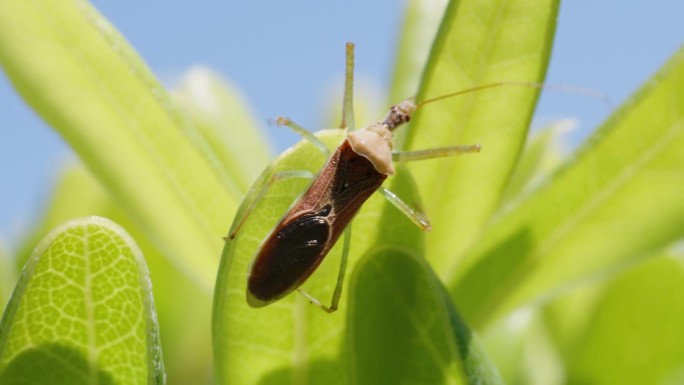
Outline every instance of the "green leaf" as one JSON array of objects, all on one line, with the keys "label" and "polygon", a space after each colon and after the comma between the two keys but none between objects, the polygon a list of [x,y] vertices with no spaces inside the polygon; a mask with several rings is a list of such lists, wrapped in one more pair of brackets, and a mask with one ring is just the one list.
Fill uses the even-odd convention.
[{"label": "green leaf", "polygon": [[[339,311],[331,316],[310,305],[299,295],[292,295],[264,308],[254,309],[248,307],[245,298],[246,280],[250,262],[263,240],[308,182],[300,179],[276,182],[246,221],[237,238],[226,243],[216,285],[213,326],[215,354],[220,379],[226,383],[254,384],[259,382],[276,383],[348,383],[350,359],[354,359],[355,352],[348,352],[343,338],[345,327],[340,321],[362,294],[343,292]],[[349,269],[353,271],[358,257],[371,247],[406,247],[421,256],[422,236],[411,222],[376,196],[365,205],[354,223]],[[527,31],[521,39],[522,43],[505,49],[491,61],[490,65],[501,67],[502,61],[510,63],[509,73],[531,73],[529,80],[536,80],[543,75],[548,53],[548,34],[543,33],[555,16],[555,6],[540,7],[536,5],[514,8],[511,18],[503,17],[509,25],[498,19],[505,29],[521,21],[518,14],[530,11],[524,22],[540,22],[544,27]],[[316,172],[325,159],[311,145],[305,144],[288,151],[275,161],[256,183],[235,216],[238,221],[274,173],[283,170],[307,170]],[[305,285],[304,290],[326,303],[332,291],[337,273],[339,250],[338,246],[329,255],[319,269]],[[522,138],[537,93],[525,88],[515,106],[523,105],[528,114],[514,121]],[[411,183],[407,184],[402,176],[393,177],[393,189],[412,207],[421,207]],[[446,379],[456,378],[455,368],[469,366],[466,358],[449,353],[445,361],[429,362],[436,368],[446,362]],[[469,345],[459,341],[455,333],[446,329],[451,339],[442,342],[443,335],[426,340],[426,346],[446,345],[467,350]],[[446,57],[437,55],[451,50],[433,49],[432,82],[439,82],[440,61]],[[457,7],[453,4],[442,25],[451,25],[457,19],[470,17],[452,10]],[[489,44],[498,38],[487,29],[479,28],[477,32],[485,33],[482,44]],[[410,330],[407,340],[415,340],[423,330]],[[441,132],[450,131],[441,124],[424,123]],[[403,267],[384,264],[388,275]],[[476,355],[471,365],[478,368],[485,360]],[[443,26],[442,39],[455,37]],[[367,298],[358,313],[369,311]],[[512,145],[508,153],[517,155],[518,148]],[[506,175],[497,183],[503,191]],[[418,279],[430,281],[423,270]],[[488,78],[476,76],[472,81],[484,81]],[[443,302],[439,302],[442,313],[446,315]],[[431,184],[428,188],[439,189],[441,185]],[[511,42],[506,39],[502,39],[501,46]],[[348,330],[358,326],[354,323],[347,326]],[[470,46],[473,55],[477,50],[476,46]],[[520,58],[522,64],[511,63]],[[330,143],[340,143],[338,137]],[[445,316],[439,322],[445,326]],[[510,120],[504,125],[510,129]],[[381,298],[368,297],[380,302]],[[431,122],[431,116],[423,120]]]},{"label": "green leaf", "polygon": [[512,313],[506,318],[486,330],[482,335],[483,344],[507,384],[546,385],[557,385],[564,384],[565,375],[563,364],[553,340],[550,337],[545,323],[537,309],[525,308]]},{"label": "green leaf", "polygon": [[[409,166],[419,186],[426,205],[425,210],[432,222],[433,231],[427,237],[427,256],[439,275],[448,279],[452,277],[465,250],[475,242],[500,202],[506,185],[520,155],[537,98],[538,90],[526,87],[509,86],[481,91],[440,101],[424,106],[416,112],[404,147],[410,149],[425,149],[462,144],[481,144],[482,153],[457,159],[450,158],[432,161],[418,162]],[[500,81],[519,81],[534,82],[543,81],[551,49],[559,1],[549,0],[492,0],[488,1],[452,1],[447,9],[431,53],[417,100],[421,101],[473,87]]]},{"label": "green leaf", "polygon": [[135,243],[125,231],[111,221],[101,218],[93,217],[69,222],[55,229],[41,241],[25,268],[0,325],[0,383],[5,384],[71,384],[75,382],[89,384],[164,384],[164,374],[155,313],[149,277],[143,256]]},{"label": "green leaf", "polygon": [[[259,129],[252,112],[234,86],[209,69],[202,67],[193,67],[185,73],[179,86],[174,91],[175,100],[188,112],[203,139],[196,144],[204,151],[206,158],[214,160],[213,169],[218,172],[224,185],[231,186],[239,197],[246,193],[254,180],[268,163],[271,158],[271,146],[267,141],[263,132]],[[211,148],[202,148],[206,142]]]},{"label": "green leaf", "polygon": [[[345,333],[345,317],[352,299],[345,284],[338,311],[331,315],[312,305],[300,294],[294,293],[264,308],[250,308],[246,301],[247,274],[251,261],[263,241],[297,196],[302,193],[311,181],[304,179],[285,179],[274,183],[247,219],[235,239],[226,242],[217,280],[214,301],[213,326],[216,367],[222,383],[254,384],[263,381],[269,383],[297,383],[302,382],[334,384],[344,384],[349,382],[348,362],[344,353]],[[387,207],[384,199],[376,193],[363,207],[353,222],[352,240],[347,269],[353,272],[357,261],[387,230],[396,238],[403,238],[404,244],[416,244],[416,227],[395,209]],[[306,170],[316,173],[327,158],[309,142],[304,141],[282,154],[262,175],[246,198],[236,216],[236,223],[274,173],[284,170]],[[312,277],[303,285],[303,290],[329,305],[338,273],[342,242],[339,242],[328,255]],[[338,145],[344,137],[343,130],[324,130],[317,135],[329,145]],[[400,218],[381,228],[377,221],[385,215],[385,210]],[[405,232],[407,227],[413,234]]]},{"label": "green leaf", "polygon": [[568,151],[563,145],[561,138],[565,133],[574,129],[575,122],[569,119],[555,122],[533,136],[527,143],[521,158],[506,189],[503,202],[508,205],[511,200],[518,199],[533,191],[547,179],[568,157]]},{"label": "green leaf", "polygon": [[[324,383],[328,384],[371,383],[389,367],[402,367],[401,363],[420,358],[419,362],[395,371],[395,376],[408,375],[416,364],[424,369],[409,376],[429,380],[442,378],[447,383],[464,378],[473,383],[499,383],[496,371],[489,363],[470,332],[452,308],[437,279],[423,260],[415,257],[422,248],[422,234],[414,224],[377,194],[368,201],[354,221],[348,271],[363,275],[344,288],[339,310],[333,314],[328,314],[313,306],[297,292],[264,308],[253,309],[247,305],[245,297],[247,272],[252,259],[261,243],[294,199],[310,183],[305,180],[283,180],[273,184],[242,227],[236,239],[227,241],[216,285],[213,328],[217,369],[222,383]],[[317,172],[313,165],[325,159],[311,144],[304,142],[283,154],[262,176],[243,203],[236,217],[236,223],[273,174],[279,170],[306,169]],[[338,244],[304,286],[304,290],[327,304],[331,296],[338,270],[340,248]],[[392,178],[391,190],[401,194],[408,203],[418,203],[415,185],[401,166],[396,176]],[[386,328],[387,322],[396,324],[395,333],[386,337],[395,343],[394,347],[384,345],[380,338],[363,341],[373,328]],[[404,290],[415,294],[407,303],[388,301],[387,292],[395,289],[392,285],[406,284],[407,273],[416,284],[399,290],[394,296],[401,299]],[[412,309],[404,318],[413,316],[434,321],[425,327],[407,321],[400,326],[391,316],[407,310],[406,305]],[[378,268],[384,277],[397,277],[380,290],[366,290]],[[330,144],[339,142],[341,131],[329,131],[319,134]],[[371,366],[367,360],[378,348],[387,351]],[[358,264],[359,257],[371,247],[376,251],[363,259],[368,262]],[[421,349],[409,351],[409,347],[416,348],[414,342],[422,344]],[[378,345],[369,351],[369,343]]]},{"label": "green leaf", "polygon": [[392,80],[392,87],[389,94],[390,102],[396,103],[405,98],[414,96],[418,90],[421,75],[426,65],[435,36],[447,4],[447,0],[412,0],[406,2],[403,23],[400,34]]},{"label": "green leaf", "polygon": [[[268,383],[298,383],[307,380],[312,383],[345,384],[346,372],[338,357],[343,338],[343,321],[347,306],[347,294],[345,293],[338,312],[329,315],[313,305],[297,292],[267,307],[256,309],[249,307],[246,301],[246,281],[248,268],[261,243],[298,195],[303,192],[310,180],[294,178],[275,182],[247,219],[235,239],[226,242],[218,274],[214,299],[213,332],[216,367],[221,383],[257,384],[262,381]],[[274,173],[284,170],[306,170],[316,173],[327,158],[309,142],[302,142],[284,153],[265,171],[247,196],[236,216],[236,223]],[[307,292],[327,303],[331,297],[339,264],[340,247],[335,247],[304,287]],[[363,231],[355,231],[350,259],[350,269],[368,241]],[[328,130],[318,135],[330,145],[337,145],[343,137],[343,130]]]},{"label": "green leaf", "polygon": [[36,1],[10,0],[4,2],[0,18],[0,62],[11,81],[32,108],[60,133],[112,195],[114,199],[167,257],[185,267],[186,271],[210,292],[220,249],[220,235],[227,226],[227,220],[237,207],[237,197],[212,167],[214,161],[199,143],[203,138],[178,109],[144,64],[112,26],[84,1]]},{"label": "green leaf", "polygon": [[596,132],[573,159],[562,167],[546,184],[496,221],[462,263],[458,273],[449,283],[451,291],[467,318],[476,325],[482,325],[525,303],[544,298],[569,285],[605,270],[622,266],[627,262],[652,253],[684,236],[684,151],[684,104],[681,91],[684,87],[684,50],[682,50],[640,91]]},{"label": "green leaf", "polygon": [[488,361],[475,337],[457,314],[446,292],[423,258],[409,249],[385,245],[372,250],[358,262],[350,283],[350,294],[354,299],[350,304],[348,315],[349,355],[352,377],[350,384],[396,384],[401,383],[434,384],[503,384],[495,367]]},{"label": "green leaf", "polygon": [[[358,263],[349,269],[353,272],[349,292],[349,310],[347,314],[347,345],[343,348],[351,376],[348,383],[441,383],[498,384],[502,382],[495,367],[490,362],[480,345],[478,339],[461,318],[443,286],[422,255],[424,248],[424,234],[405,215],[390,204],[382,201],[379,232],[373,234],[371,248]],[[419,188],[404,166],[397,164],[397,173],[385,186],[413,207],[422,207],[418,194]],[[358,219],[354,224],[356,233],[359,223]],[[371,235],[368,229],[363,232]]]},{"label": "green leaf", "polygon": [[[211,341],[209,328],[198,328],[197,325],[206,325],[210,324],[211,299],[208,293],[189,279],[187,274],[181,271],[160,253],[122,210],[112,200],[110,196],[100,183],[81,164],[69,164],[61,172],[49,203],[39,223],[35,224],[32,232],[20,249],[21,260],[26,262],[42,236],[58,225],[70,219],[88,215],[104,216],[115,221],[127,230],[136,240],[145,257],[154,284],[153,288],[157,313],[161,332],[164,336],[162,344],[169,384],[208,383],[213,374],[206,369],[211,367]],[[193,354],[187,355],[190,350]],[[28,253],[24,259],[24,253]]]},{"label": "green leaf", "polygon": [[[681,260],[669,257],[658,257],[650,260],[624,273],[603,287],[596,299],[581,310],[589,317],[563,346],[566,362],[568,383],[585,383],[654,384],[679,383],[673,380],[681,377],[684,366],[684,334],[682,330],[684,318],[684,266]],[[551,310],[557,323],[565,324],[568,313],[574,310],[556,306]]]},{"label": "green leaf", "polygon": [[6,248],[4,243],[0,238],[0,308],[4,309],[4,308],[8,301],[13,287],[14,287],[17,278],[15,272],[15,262]]}]

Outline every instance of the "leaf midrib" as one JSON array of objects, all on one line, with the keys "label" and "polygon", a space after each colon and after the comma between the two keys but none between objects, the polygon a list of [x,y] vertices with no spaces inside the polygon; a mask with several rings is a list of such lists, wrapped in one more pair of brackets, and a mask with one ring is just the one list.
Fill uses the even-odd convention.
[{"label": "leaf midrib", "polygon": [[646,165],[658,155],[671,143],[675,143],[673,139],[682,134],[684,126],[684,120],[680,119],[673,123],[670,128],[653,144],[627,167],[622,168],[621,172],[599,192],[577,209],[573,210],[573,214],[567,217],[541,242],[532,249],[523,263],[506,280],[501,283],[483,303],[473,318],[475,324],[483,325],[494,313],[497,305],[503,303],[502,299],[510,297],[510,293],[515,292],[519,282],[533,271],[542,257],[556,246],[567,235],[572,231],[597,208],[599,207],[611,197],[621,188],[644,170]]},{"label": "leaf midrib", "polygon": [[86,314],[86,318],[85,322],[87,343],[88,371],[89,384],[97,384],[98,380],[97,365],[99,353],[97,346],[97,337],[95,313],[95,305],[93,295],[93,284],[92,280],[93,274],[91,263],[91,259],[90,234],[88,226],[83,226],[84,233],[83,238],[84,278],[84,298]]}]

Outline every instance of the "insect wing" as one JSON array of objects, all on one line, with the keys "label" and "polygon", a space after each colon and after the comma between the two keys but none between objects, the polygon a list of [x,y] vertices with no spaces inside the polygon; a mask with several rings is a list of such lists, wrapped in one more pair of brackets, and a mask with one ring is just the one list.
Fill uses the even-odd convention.
[{"label": "insect wing", "polygon": [[324,258],[328,250],[331,236],[331,227],[326,217],[314,212],[306,212],[295,217],[283,226],[265,243],[252,267],[248,283],[247,298],[250,305],[255,307],[264,306],[287,295],[307,279]]},{"label": "insect wing", "polygon": [[265,306],[289,294],[303,283],[315,271],[359,209],[368,198],[380,186],[387,176],[377,171],[370,161],[354,152],[348,141],[344,141],[332,156],[309,188],[298,200],[265,241],[256,256],[248,279],[247,302],[254,307]]}]

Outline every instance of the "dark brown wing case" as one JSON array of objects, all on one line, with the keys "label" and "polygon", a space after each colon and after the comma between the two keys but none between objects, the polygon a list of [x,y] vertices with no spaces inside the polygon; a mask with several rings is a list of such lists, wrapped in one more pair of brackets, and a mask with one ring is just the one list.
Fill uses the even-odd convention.
[{"label": "dark brown wing case", "polygon": [[364,202],[380,187],[387,175],[378,172],[369,160],[355,153],[346,139],[326,164],[305,194],[301,196],[265,241],[253,263],[248,280],[247,300],[251,306],[263,306],[285,296],[297,288],[315,271]]}]

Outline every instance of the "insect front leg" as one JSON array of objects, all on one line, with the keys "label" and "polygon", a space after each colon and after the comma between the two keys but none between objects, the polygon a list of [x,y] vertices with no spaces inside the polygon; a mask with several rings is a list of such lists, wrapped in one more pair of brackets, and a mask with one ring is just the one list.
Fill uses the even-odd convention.
[{"label": "insect front leg", "polygon": [[355,123],[353,107],[353,94],[354,72],[354,44],[349,42],[346,45],[345,79],[345,80],[342,115],[342,119],[340,125],[341,129],[355,130]]},{"label": "insect front leg", "polygon": [[343,284],[345,277],[348,258],[350,248],[351,232],[352,225],[350,223],[345,230],[343,236],[343,246],[338,275],[330,306],[326,306],[314,297],[300,289],[297,290],[312,303],[327,312],[331,313],[337,310],[339,302],[342,292]]},{"label": "insect front leg", "polygon": [[288,118],[282,116],[277,118],[276,124],[290,128],[292,130],[314,145],[327,157],[331,156],[331,152],[328,148],[323,141],[322,141],[311,132],[302,127],[294,122]]}]

